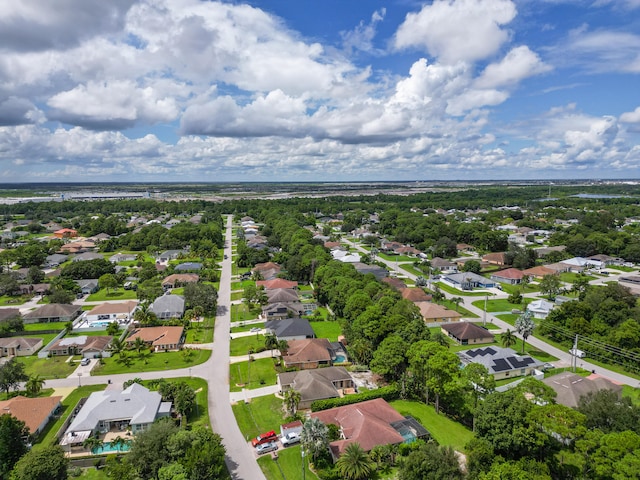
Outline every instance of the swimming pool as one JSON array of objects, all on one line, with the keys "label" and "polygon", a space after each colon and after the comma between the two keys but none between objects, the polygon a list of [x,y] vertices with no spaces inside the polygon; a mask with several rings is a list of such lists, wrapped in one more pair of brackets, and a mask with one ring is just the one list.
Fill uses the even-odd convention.
[{"label": "swimming pool", "polygon": [[343,363],[347,361],[347,357],[341,354],[336,354],[336,359],[335,357],[334,363]]},{"label": "swimming pool", "polygon": [[93,454],[111,453],[118,452],[126,452],[130,450],[130,445],[127,443],[117,446],[113,446],[109,443],[103,443],[101,447],[97,447],[91,450]]}]

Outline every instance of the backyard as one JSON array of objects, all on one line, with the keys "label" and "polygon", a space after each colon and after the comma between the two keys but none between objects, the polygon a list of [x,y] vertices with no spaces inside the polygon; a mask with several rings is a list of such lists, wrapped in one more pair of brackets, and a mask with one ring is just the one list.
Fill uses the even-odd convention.
[{"label": "backyard", "polygon": [[332,342],[337,342],[339,336],[342,332],[339,322],[335,321],[314,321],[310,323],[312,328],[317,338],[325,338]]},{"label": "backyard", "polygon": [[85,301],[101,301],[118,300],[122,300],[137,299],[136,291],[132,290],[125,290],[121,288],[117,288],[119,289],[107,291],[107,289],[102,289],[97,292],[90,295]]}]

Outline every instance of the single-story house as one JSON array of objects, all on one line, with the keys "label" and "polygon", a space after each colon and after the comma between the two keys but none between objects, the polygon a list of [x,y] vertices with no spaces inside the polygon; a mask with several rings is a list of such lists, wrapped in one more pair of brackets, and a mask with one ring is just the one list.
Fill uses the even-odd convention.
[{"label": "single-story house", "polygon": [[536,266],[523,271],[523,274],[528,276],[533,279],[541,279],[548,275],[552,275],[557,274],[556,270],[543,266]]},{"label": "single-story house", "polygon": [[382,279],[382,283],[383,282],[387,284],[392,288],[397,291],[401,291],[406,288],[407,288],[407,286],[403,280],[396,277],[397,278],[391,277],[386,277]]},{"label": "single-story house", "polygon": [[138,300],[129,300],[124,302],[112,303],[106,302],[96,306],[85,314],[85,318],[89,323],[93,323],[102,321],[107,322],[111,322],[115,321],[119,323],[128,322],[133,316],[138,304]]},{"label": "single-story house", "polygon": [[284,372],[277,375],[277,382],[280,392],[283,393],[288,390],[292,389],[300,393],[301,399],[298,407],[301,409],[308,409],[313,401],[340,397],[344,395],[345,391],[355,393],[355,383],[347,370],[343,367],[328,367],[320,369]]},{"label": "single-story house", "polygon": [[541,319],[545,319],[555,305],[554,303],[541,299],[532,302],[527,305],[527,311],[531,312],[534,318]]},{"label": "single-story house", "polygon": [[496,286],[496,281],[494,280],[488,279],[472,272],[459,272],[461,273],[447,274],[442,277],[443,282],[461,290],[471,290],[475,288],[492,288]]},{"label": "single-story house", "polygon": [[413,418],[401,415],[382,398],[376,399],[311,413],[311,417],[317,418],[325,424],[333,424],[339,427],[340,439],[330,442],[330,451],[335,462],[350,444],[358,443],[363,450],[368,452],[378,445],[396,444],[413,442],[418,438],[429,437],[429,432]]},{"label": "single-story house", "polygon": [[458,267],[456,263],[439,257],[434,257],[431,261],[431,267],[439,270],[444,273],[458,273]]},{"label": "single-story house", "polygon": [[189,253],[185,250],[168,250],[163,252],[158,256],[158,261],[163,262],[167,262],[171,260],[174,260],[178,258],[182,255]]},{"label": "single-story house", "polygon": [[54,237],[59,238],[73,238],[78,236],[78,232],[76,230],[68,228],[63,228],[54,232],[53,233]]},{"label": "single-story house", "polygon": [[95,247],[95,242],[90,241],[86,240],[81,240],[65,244],[60,247],[60,251],[64,253],[76,254],[80,254],[80,253],[92,251]]},{"label": "single-story house", "polygon": [[458,312],[454,311],[437,304],[429,302],[417,302],[415,305],[419,308],[425,323],[443,323],[458,322],[463,315]]},{"label": "single-story house", "polygon": [[581,397],[604,389],[612,391],[620,398],[622,394],[622,386],[596,374],[585,377],[569,372],[563,372],[544,379],[542,382],[549,386],[557,393],[556,402],[572,408],[576,408]]},{"label": "single-story house", "polygon": [[251,271],[253,273],[259,273],[264,280],[270,280],[276,278],[281,271],[281,266],[276,263],[272,262],[258,263]]},{"label": "single-story house", "polygon": [[85,358],[96,358],[104,356],[110,345],[113,337],[109,336],[95,336],[82,335],[73,337],[64,337],[56,341],[48,348],[48,352],[54,356],[81,355]]},{"label": "single-story house", "polygon": [[456,248],[458,252],[470,253],[475,251],[475,247],[471,245],[463,243],[456,244]]},{"label": "single-story house", "polygon": [[137,254],[132,254],[118,253],[114,255],[112,255],[108,260],[112,263],[126,262],[131,261],[135,261],[137,258]]},{"label": "single-story house", "polygon": [[29,398],[22,396],[17,396],[8,400],[0,401],[0,411],[4,414],[9,414],[15,418],[25,423],[25,425],[29,430],[30,434],[36,437],[42,432],[49,422],[60,409],[63,396]]},{"label": "single-story house", "polygon": [[93,260],[104,259],[104,256],[98,253],[92,252],[85,252],[77,255],[73,257],[72,261],[74,262],[83,261],[89,261]]},{"label": "single-story house", "polygon": [[262,318],[268,321],[273,320],[281,320],[289,318],[297,318],[311,313],[310,308],[316,304],[303,304],[299,302],[293,303],[275,303],[266,305],[262,307]]},{"label": "single-story house", "polygon": [[6,337],[4,338],[0,338],[0,357],[27,356],[34,354],[43,346],[43,338],[25,337]]},{"label": "single-story house", "polygon": [[588,257],[587,260],[592,261],[597,261],[601,263],[602,267],[613,265],[621,265],[625,263],[625,261],[623,258],[615,257],[603,254],[599,254]]},{"label": "single-story house", "polygon": [[315,333],[310,323],[307,319],[299,318],[285,318],[277,320],[270,320],[265,323],[265,329],[268,333],[276,336],[278,340],[284,340],[288,341],[315,338]]},{"label": "single-story house", "polygon": [[288,341],[288,348],[285,355],[282,357],[286,368],[313,369],[332,364],[332,346],[328,339],[324,338],[308,338],[306,339]]},{"label": "single-story house", "polygon": [[497,380],[533,374],[537,367],[541,367],[544,363],[527,355],[521,355],[510,348],[505,348],[494,346],[489,346],[456,352],[464,365],[471,363],[479,363],[485,366],[490,374]]},{"label": "single-story house", "polygon": [[169,289],[176,288],[184,285],[188,283],[197,283],[200,278],[198,274],[190,273],[184,273],[180,274],[173,274],[166,277],[162,282],[162,286],[165,291]]},{"label": "single-story house", "polygon": [[266,290],[266,295],[269,303],[296,303],[300,302],[300,299],[297,290],[293,289],[285,288],[280,288],[276,289]]},{"label": "single-story house", "polygon": [[66,261],[67,261],[68,257],[68,255],[60,254],[51,254],[53,255],[48,255],[45,260],[44,266],[48,268],[55,268]]},{"label": "single-story house", "polygon": [[199,262],[187,262],[176,265],[174,268],[175,271],[198,271],[202,269],[203,268],[203,264]]},{"label": "single-story house", "polygon": [[75,281],[79,286],[81,290],[82,294],[86,295],[98,292],[100,288],[98,279],[79,279]]},{"label": "single-story house", "polygon": [[166,294],[160,297],[159,297],[149,306],[149,310],[154,313],[157,317],[159,319],[181,318],[183,316],[185,309],[185,302],[184,297],[172,294]]},{"label": "single-story house", "polygon": [[171,402],[163,402],[160,394],[155,391],[151,391],[139,384],[134,383],[124,390],[112,389],[91,393],[63,435],[60,444],[66,451],[71,451],[75,447],[82,447],[83,442],[88,438],[94,435],[106,433],[113,430],[118,432],[130,429],[133,435],[146,430],[159,418],[170,416],[172,406]]},{"label": "single-story house", "polygon": [[427,295],[422,288],[416,287],[405,288],[401,291],[401,295],[403,299],[408,300],[412,302],[428,302],[432,300],[432,295]]},{"label": "single-story house", "polygon": [[26,324],[56,322],[65,322],[72,321],[79,316],[82,311],[81,307],[77,305],[57,304],[45,304],[35,310],[23,315],[23,322]]},{"label": "single-story house", "polygon": [[502,266],[509,265],[507,258],[506,252],[498,252],[492,253],[487,254],[482,257],[482,261],[488,263],[492,265],[497,265]]},{"label": "single-story house", "polygon": [[493,343],[494,337],[489,330],[469,322],[459,322],[444,325],[441,327],[442,333],[443,333],[451,338],[461,345]]},{"label": "single-story house", "polygon": [[548,255],[553,252],[563,252],[566,248],[566,246],[562,245],[559,246],[543,247],[535,249],[536,256],[539,258],[544,258]]},{"label": "single-story house", "polygon": [[497,282],[505,283],[513,285],[521,283],[522,279],[525,275],[522,271],[515,268],[511,268],[499,271],[492,274],[490,278]]},{"label": "single-story house", "polygon": [[564,260],[560,262],[570,266],[570,271],[573,272],[578,273],[590,268],[601,268],[605,265],[601,261],[593,259],[589,259],[582,257],[575,257],[570,259]]},{"label": "single-story house", "polygon": [[184,327],[178,326],[157,326],[155,327],[143,327],[134,329],[126,340],[126,343],[130,346],[134,344],[137,338],[140,338],[157,352],[162,351],[176,351],[180,349],[184,343],[185,337]]},{"label": "single-story house", "polygon": [[43,295],[47,294],[50,290],[51,286],[49,283],[42,283],[38,284],[23,284],[19,286],[19,289],[22,295]]},{"label": "single-story house", "polygon": [[265,290],[284,289],[297,289],[299,283],[295,281],[291,281],[284,279],[280,278],[276,278],[271,280],[260,280],[256,282],[256,287],[264,287]]},{"label": "single-story house", "polygon": [[364,275],[370,274],[374,275],[377,280],[381,280],[389,275],[389,271],[381,266],[374,264],[369,265],[364,263],[357,262],[352,264],[356,270],[358,272]]},{"label": "single-story house", "polygon": [[21,317],[21,314],[20,309],[16,308],[0,308],[0,323],[12,319]]}]

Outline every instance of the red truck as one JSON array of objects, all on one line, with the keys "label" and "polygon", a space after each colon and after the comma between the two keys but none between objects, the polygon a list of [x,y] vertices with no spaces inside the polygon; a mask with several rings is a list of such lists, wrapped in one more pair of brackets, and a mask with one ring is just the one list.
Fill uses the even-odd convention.
[{"label": "red truck", "polygon": [[255,447],[258,445],[268,442],[277,440],[277,436],[275,432],[276,431],[271,431],[261,434],[253,439],[251,441],[252,446]]}]

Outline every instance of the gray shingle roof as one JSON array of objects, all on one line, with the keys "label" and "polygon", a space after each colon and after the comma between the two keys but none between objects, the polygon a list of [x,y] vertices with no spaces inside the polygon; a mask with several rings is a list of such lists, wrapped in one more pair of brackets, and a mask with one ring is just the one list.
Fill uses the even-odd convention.
[{"label": "gray shingle roof", "polygon": [[271,320],[265,323],[265,329],[273,331],[273,332],[278,338],[303,336],[311,338],[315,337],[315,334],[308,320],[299,318],[285,318],[287,319],[275,320]]}]

